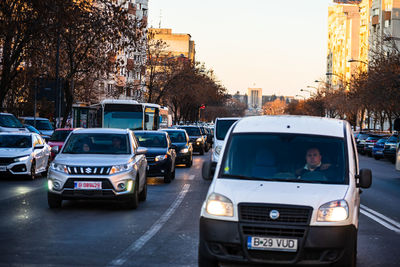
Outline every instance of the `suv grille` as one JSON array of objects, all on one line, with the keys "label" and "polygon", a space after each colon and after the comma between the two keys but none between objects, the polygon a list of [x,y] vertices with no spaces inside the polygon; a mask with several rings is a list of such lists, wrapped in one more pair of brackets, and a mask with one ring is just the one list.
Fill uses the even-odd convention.
[{"label": "suv grille", "polygon": [[[246,222],[261,223],[265,222],[272,223],[284,223],[300,225],[308,225],[310,220],[313,209],[311,207],[301,206],[277,205],[271,205],[249,204],[239,204],[239,217],[241,222]],[[273,209],[279,212],[279,218],[274,220],[270,217],[270,213]]]},{"label": "suv grille", "polygon": [[95,167],[83,166],[68,166],[67,169],[68,169],[68,173],[74,175],[108,175],[111,169],[111,167],[109,166],[99,166]]},{"label": "suv grille", "polygon": [[14,162],[14,158],[2,158],[4,157],[0,158],[0,164],[9,164]]}]

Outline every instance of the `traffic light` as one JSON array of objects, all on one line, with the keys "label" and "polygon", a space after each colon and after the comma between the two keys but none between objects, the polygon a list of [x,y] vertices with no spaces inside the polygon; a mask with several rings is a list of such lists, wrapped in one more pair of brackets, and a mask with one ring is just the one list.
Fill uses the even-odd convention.
[{"label": "traffic light", "polygon": [[200,107],[200,109],[205,109],[205,105],[203,103]]}]

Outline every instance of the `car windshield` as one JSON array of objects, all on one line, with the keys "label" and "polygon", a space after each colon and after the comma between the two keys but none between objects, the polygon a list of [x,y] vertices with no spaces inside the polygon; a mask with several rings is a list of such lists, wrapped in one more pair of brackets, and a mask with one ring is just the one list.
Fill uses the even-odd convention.
[{"label": "car windshield", "polygon": [[71,132],[73,130],[57,130],[59,131],[54,131],[54,132],[51,137],[49,141],[58,142],[64,142],[68,136]]},{"label": "car windshield", "polygon": [[189,136],[198,136],[202,135],[200,129],[201,128],[195,127],[182,127],[181,129],[187,130],[185,131],[187,132]]},{"label": "car windshield", "polygon": [[367,134],[360,134],[357,138],[360,140],[364,140],[368,138],[370,136]]},{"label": "car windshield", "polygon": [[221,166],[219,177],[226,178],[295,182],[337,184],[347,184],[348,180],[345,174],[346,165],[344,147],[344,140],[341,138],[327,137],[308,135],[282,134],[234,134],[227,146],[226,150]]},{"label": "car windshield", "polygon": [[23,125],[31,132],[35,132],[34,133],[40,134],[40,133],[37,129],[30,125],[26,124],[27,125]]},{"label": "car windshield", "polygon": [[0,148],[28,148],[32,147],[32,141],[31,136],[23,135],[0,135]]},{"label": "car windshield", "polygon": [[227,133],[230,128],[237,120],[218,120],[216,126],[216,138],[219,140],[224,140],[225,137]]},{"label": "car windshield", "polygon": [[154,147],[154,148],[158,147],[163,148],[167,147],[167,142],[166,137],[164,134],[152,133],[135,133],[135,135],[137,138],[141,147]]},{"label": "car windshield", "polygon": [[373,136],[371,136],[367,138],[366,141],[377,140],[378,140],[382,137]]},{"label": "car windshield", "polygon": [[[48,120],[36,120],[36,126],[35,128],[39,130],[53,130],[53,128]],[[25,123],[30,125],[34,126],[34,120],[25,120]]]},{"label": "car windshield", "polygon": [[181,131],[167,131],[172,143],[183,143],[187,142],[185,133]]},{"label": "car windshield", "polygon": [[12,115],[6,114],[0,114],[0,125],[1,127],[18,128],[23,128],[23,126],[21,122],[16,118]]},{"label": "car windshield", "polygon": [[378,144],[384,143],[389,139],[385,138],[382,138],[377,141]]},{"label": "car windshield", "polygon": [[387,141],[387,142],[394,143],[398,142],[398,136],[396,135],[392,135]]},{"label": "car windshield", "polygon": [[76,133],[71,135],[69,139],[68,139],[62,152],[62,153],[73,154],[130,154],[129,138],[127,134],[121,134],[99,133]]}]

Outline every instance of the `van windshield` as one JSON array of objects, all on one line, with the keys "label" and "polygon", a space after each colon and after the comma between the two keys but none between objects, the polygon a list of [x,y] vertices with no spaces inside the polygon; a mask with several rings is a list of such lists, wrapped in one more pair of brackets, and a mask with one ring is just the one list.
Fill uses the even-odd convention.
[{"label": "van windshield", "polygon": [[277,181],[288,182],[319,183],[334,184],[348,184],[348,178],[345,172],[346,166],[344,139],[340,138],[321,136],[290,134],[234,134],[227,146],[226,151],[221,166],[219,177],[224,178]]}]

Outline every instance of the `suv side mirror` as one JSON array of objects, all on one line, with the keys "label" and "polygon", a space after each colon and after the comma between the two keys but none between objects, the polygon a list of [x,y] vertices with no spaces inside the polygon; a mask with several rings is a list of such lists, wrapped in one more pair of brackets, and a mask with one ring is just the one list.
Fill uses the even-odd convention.
[{"label": "suv side mirror", "polygon": [[356,177],[358,180],[357,187],[364,188],[370,188],[370,187],[372,183],[372,171],[369,169],[361,169],[359,175],[356,176]]},{"label": "suv side mirror", "polygon": [[51,152],[55,154],[58,154],[59,152],[59,147],[58,146],[54,146],[51,148]]},{"label": "suv side mirror", "polygon": [[400,118],[396,118],[398,119],[395,119],[394,124],[394,128],[393,126],[394,130],[399,131],[400,131]]}]

